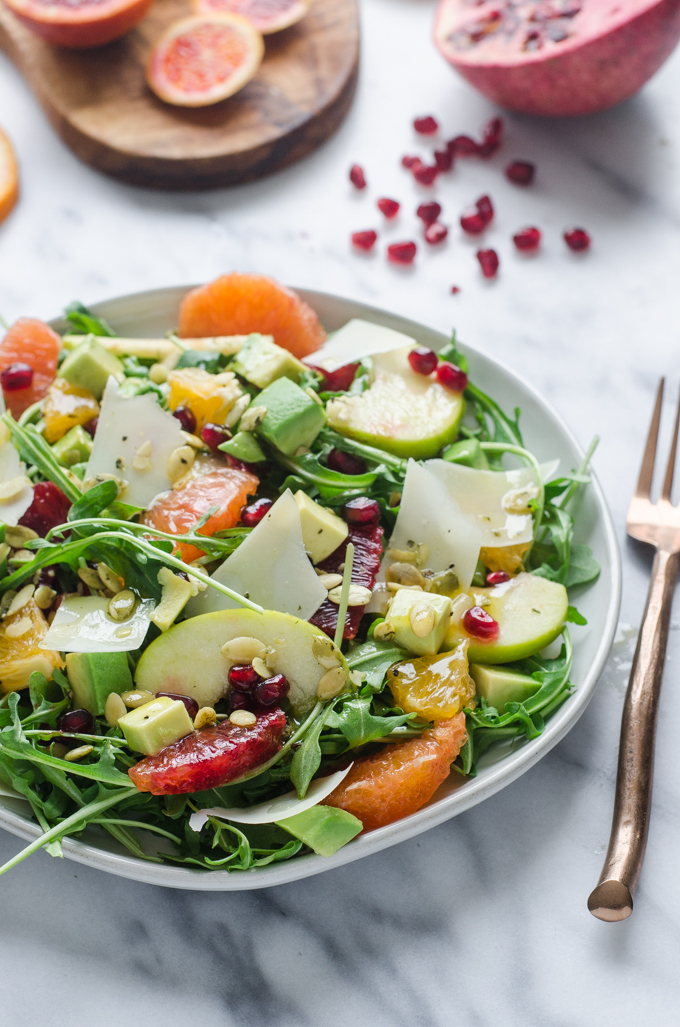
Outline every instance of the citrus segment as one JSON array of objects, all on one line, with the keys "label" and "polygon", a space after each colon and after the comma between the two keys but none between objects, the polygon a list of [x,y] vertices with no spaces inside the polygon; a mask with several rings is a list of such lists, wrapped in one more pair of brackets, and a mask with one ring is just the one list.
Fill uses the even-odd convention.
[{"label": "citrus segment", "polygon": [[232,371],[218,374],[211,374],[200,368],[183,368],[171,372],[168,377],[169,388],[168,405],[173,412],[181,406],[189,410],[194,416],[196,423],[194,431],[200,434],[203,427],[209,422],[221,425],[236,401],[242,396],[242,391]]},{"label": "citrus segment", "polygon": [[237,14],[245,18],[263,34],[271,34],[282,30],[298,22],[306,13],[311,0],[194,0],[193,7],[196,13],[201,14],[228,12]]},{"label": "citrus segment", "polygon": [[273,336],[276,344],[288,350],[300,359],[315,351],[325,340],[326,334],[313,309],[292,290],[266,276],[235,272],[218,277],[214,282],[190,291],[184,298],[180,307],[179,336],[200,337],[257,333]]},{"label": "citrus segment", "polygon": [[255,74],[264,56],[264,44],[260,32],[244,18],[230,13],[196,15],[180,20],[169,27],[152,51],[147,68],[147,80],[150,87],[162,100],[175,105],[194,107],[213,104],[232,95],[245,86]]},{"label": "citrus segment", "polygon": [[523,570],[523,555],[530,549],[531,543],[521,543],[513,545],[496,547],[482,547],[480,551],[480,558],[485,567],[491,572],[504,571],[510,575],[514,575]]},{"label": "citrus segment", "polygon": [[0,222],[4,220],[13,208],[18,198],[18,169],[13,149],[7,137],[0,130]]},{"label": "citrus segment", "polygon": [[3,391],[6,405],[16,419],[30,406],[45,396],[56,375],[57,361],[61,346],[61,339],[48,325],[37,319],[21,318],[8,329],[0,346],[0,373],[15,363],[25,363],[34,370],[31,385],[25,388]]},{"label": "citrus segment", "polygon": [[467,645],[464,641],[453,651],[405,661],[390,669],[388,680],[395,703],[408,713],[415,713],[424,720],[442,720],[452,718],[473,701],[475,694],[475,685],[468,671]]},{"label": "citrus segment", "polygon": [[126,33],[144,17],[153,0],[48,0],[5,0],[6,4],[23,23],[37,35],[53,44],[78,49],[98,46],[118,38]]},{"label": "citrus segment", "polygon": [[325,804],[346,810],[362,821],[365,830],[372,830],[384,826],[415,812],[431,798],[438,787],[449,776],[451,764],[467,739],[464,714],[460,713],[453,718],[438,721],[432,729],[424,732],[420,738],[384,747],[380,752],[356,761],[341,784],[324,800]]},{"label": "citrus segment", "polygon": [[23,608],[7,617],[0,626],[0,690],[3,694],[28,687],[31,673],[38,671],[50,679],[55,668],[64,666],[59,653],[39,648],[40,643],[47,633],[48,626],[43,614],[32,598]]},{"label": "citrus segment", "polygon": [[99,404],[91,392],[72,385],[63,378],[57,378],[49,388],[43,408],[43,419],[45,423],[44,437],[48,443],[53,444],[64,436],[73,426],[85,424],[99,415]]}]

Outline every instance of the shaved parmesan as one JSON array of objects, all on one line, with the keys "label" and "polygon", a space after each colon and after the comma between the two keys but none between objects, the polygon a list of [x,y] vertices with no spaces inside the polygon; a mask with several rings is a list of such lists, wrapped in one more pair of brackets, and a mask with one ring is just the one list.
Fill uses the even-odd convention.
[{"label": "shaved parmesan", "polygon": [[[19,454],[10,439],[8,431],[3,423],[2,427],[5,440],[0,443],[0,522],[15,527],[19,519],[29,507],[33,499],[33,489],[25,473],[25,466],[20,460]],[[3,499],[3,494],[7,495],[7,499]],[[4,411],[4,398],[2,407]]]},{"label": "shaved parmesan", "polygon": [[169,489],[172,483],[167,470],[168,461],[173,452],[186,444],[179,421],[171,414],[161,408],[152,392],[128,398],[120,395],[118,383],[110,376],[103,396],[97,431],[85,474],[85,479],[99,475],[113,475],[129,483],[121,498],[126,504],[146,508],[158,494]]},{"label": "shaved parmesan", "polygon": [[[256,602],[266,609],[289,614],[306,620],[314,614],[328,594],[314,570],[305,551],[298,507],[290,490],[286,490],[263,519],[244,540],[239,547],[213,574],[214,579]],[[213,588],[209,588],[189,602],[186,615],[193,616],[222,609],[239,608],[238,604]]]},{"label": "shaved parmesan", "polygon": [[136,650],[141,646],[145,638],[155,603],[149,599],[140,601],[131,617],[125,621],[115,621],[107,614],[109,599],[92,596],[65,596],[47,633],[38,646],[43,649],[65,652],[115,652]]},{"label": "shaved parmesan", "polygon": [[304,359],[305,363],[321,367],[330,372],[341,366],[359,361],[364,357],[386,352],[406,346],[411,348],[417,344],[414,339],[402,333],[378,324],[359,319],[352,319],[340,329],[319,349]]}]

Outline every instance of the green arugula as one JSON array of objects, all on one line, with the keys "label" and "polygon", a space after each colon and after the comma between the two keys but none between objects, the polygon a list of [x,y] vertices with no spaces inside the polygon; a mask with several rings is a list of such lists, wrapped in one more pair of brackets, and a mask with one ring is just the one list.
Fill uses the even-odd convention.
[{"label": "green arugula", "polygon": [[96,316],[80,302],[74,301],[65,309],[65,316],[78,334],[113,337],[117,335],[104,319]]}]

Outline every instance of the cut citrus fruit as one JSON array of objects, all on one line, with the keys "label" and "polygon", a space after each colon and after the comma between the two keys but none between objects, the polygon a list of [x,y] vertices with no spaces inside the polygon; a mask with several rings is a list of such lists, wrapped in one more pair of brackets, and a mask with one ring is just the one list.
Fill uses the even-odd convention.
[{"label": "cut citrus fruit", "polygon": [[98,46],[118,38],[126,33],[144,17],[153,0],[49,0],[5,0],[6,4],[21,21],[37,35],[51,43],[66,47],[79,49]]},{"label": "cut citrus fruit", "polygon": [[235,94],[253,78],[264,56],[264,45],[261,33],[246,19],[231,13],[217,13],[196,15],[177,21],[168,28],[152,51],[147,68],[147,80],[150,87],[160,99],[175,105],[193,107],[210,105]]},{"label": "cut citrus fruit", "polygon": [[47,442],[51,444],[62,438],[73,426],[85,424],[99,415],[99,404],[91,392],[72,385],[63,378],[57,378],[49,388],[42,411],[45,424],[44,436]]},{"label": "cut citrus fruit", "polygon": [[193,10],[199,14],[229,12],[237,14],[245,18],[264,35],[280,31],[298,22],[306,13],[309,8],[310,0],[193,0]]},{"label": "cut citrus fruit", "polygon": [[415,713],[424,720],[442,720],[452,718],[474,700],[476,687],[468,671],[467,646],[464,642],[453,651],[406,661],[398,664],[389,671],[388,682],[396,704],[408,713]]},{"label": "cut citrus fruit", "polygon": [[18,198],[18,169],[13,149],[7,137],[0,130],[0,222],[4,220],[13,208]]},{"label": "cut citrus fruit", "polygon": [[438,787],[449,776],[451,764],[467,739],[464,713],[452,718],[438,721],[432,730],[425,731],[419,738],[393,745],[387,745],[378,753],[356,761],[341,784],[324,800],[325,804],[346,810],[362,821],[365,831],[384,826],[415,812],[431,798]]},{"label": "cut citrus fruit", "polygon": [[276,343],[301,358],[317,350],[327,336],[313,309],[292,290],[266,276],[234,272],[219,277],[213,282],[190,291],[183,299],[180,309],[179,334],[185,337],[202,337],[258,333],[273,336]]},{"label": "cut citrus fruit", "polygon": [[28,687],[31,674],[35,671],[43,673],[49,680],[55,667],[63,667],[63,662],[58,652],[39,648],[40,643],[47,633],[48,625],[42,612],[32,598],[22,609],[8,616],[0,626],[0,691],[4,694]]},{"label": "cut citrus fruit", "polygon": [[5,403],[16,419],[30,406],[45,396],[56,375],[57,361],[61,346],[61,339],[48,325],[37,319],[21,318],[8,329],[0,346],[0,373],[16,363],[27,364],[33,371],[32,382],[28,387],[3,391]]},{"label": "cut citrus fruit", "polygon": [[504,571],[511,575],[515,574],[523,570],[523,557],[530,547],[530,542],[508,546],[492,547],[483,547],[480,551],[480,558],[482,562],[489,571]]},{"label": "cut citrus fruit", "polygon": [[169,372],[168,381],[169,385],[168,404],[173,412],[179,407],[185,407],[191,411],[196,421],[195,432],[199,433],[208,422],[223,424],[226,416],[243,393],[233,372],[224,372],[220,374],[211,374],[200,368],[188,367]]}]

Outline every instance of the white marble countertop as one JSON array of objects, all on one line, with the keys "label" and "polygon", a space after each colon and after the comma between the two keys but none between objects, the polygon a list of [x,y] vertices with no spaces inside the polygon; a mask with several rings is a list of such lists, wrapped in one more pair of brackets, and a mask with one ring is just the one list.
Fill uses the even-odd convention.
[{"label": "white marble countertop", "polygon": [[[0,312],[9,322],[20,315],[54,316],[74,297],[89,302],[151,287],[206,280],[232,268],[265,272],[288,282],[374,302],[458,335],[513,365],[548,396],[585,445],[596,432],[603,438],[594,462],[620,531],[624,566],[623,628],[593,702],[567,738],[521,780],[474,809],[410,842],[305,882],[260,892],[220,895],[164,891],[122,880],[40,853],[12,872],[0,885],[0,939],[4,1019],[16,1027],[110,1025],[121,1017],[154,1027],[241,1025],[252,1027],[319,1027],[353,1020],[381,1027],[446,1027],[453,1023],[494,1027],[677,1024],[680,995],[677,968],[680,897],[675,866],[680,840],[680,782],[676,762],[680,694],[673,681],[680,656],[680,609],[674,618],[659,727],[654,803],[648,850],[633,917],[619,925],[602,924],[587,913],[586,897],[598,878],[609,832],[621,704],[651,561],[624,539],[623,525],[659,374],[669,374],[671,399],[677,390],[680,311],[680,51],[633,102],[589,119],[554,124],[507,115],[508,142],[492,162],[462,161],[434,190],[453,229],[445,246],[419,254],[413,270],[394,269],[379,255],[363,259],[350,253],[349,232],[382,224],[374,203],[383,194],[403,201],[402,215],[380,240],[416,237],[415,205],[426,194],[398,164],[418,144],[409,125],[414,114],[433,113],[442,120],[445,136],[477,130],[495,111],[452,73],[430,44],[432,0],[366,0],[363,10],[363,64],[357,101],[344,127],[318,153],[283,173],[251,185],[203,194],[165,194],[121,185],[82,166],[56,138],[17,72],[0,56],[0,121],[16,144],[22,167],[23,200],[0,230]],[[487,243],[497,247],[503,264],[496,283],[480,279],[472,246],[455,226],[463,206],[488,190],[498,209]],[[546,230],[542,254],[528,261],[512,252],[511,232],[533,222]],[[529,191],[508,184],[500,171],[512,156],[536,161],[539,179]],[[593,251],[581,260],[566,250],[560,232],[574,223],[592,231]],[[363,163],[370,187],[360,195],[347,182],[348,166]],[[17,838],[0,833],[0,862],[17,850]]]}]

